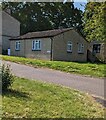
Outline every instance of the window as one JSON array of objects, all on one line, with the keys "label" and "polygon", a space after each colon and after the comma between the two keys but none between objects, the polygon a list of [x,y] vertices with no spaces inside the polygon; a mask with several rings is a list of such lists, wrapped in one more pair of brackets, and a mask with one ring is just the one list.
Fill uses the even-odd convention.
[{"label": "window", "polygon": [[94,44],[93,47],[93,52],[96,53],[100,53],[100,49],[101,45],[99,44]]},{"label": "window", "polygon": [[19,51],[20,49],[20,41],[16,41],[15,46],[15,50]]},{"label": "window", "polygon": [[73,42],[69,41],[67,43],[67,52],[72,52],[72,43]]},{"label": "window", "polygon": [[41,50],[41,41],[39,40],[36,40],[32,41],[32,50]]},{"label": "window", "polygon": [[84,44],[80,43],[78,45],[78,53],[84,53]]}]

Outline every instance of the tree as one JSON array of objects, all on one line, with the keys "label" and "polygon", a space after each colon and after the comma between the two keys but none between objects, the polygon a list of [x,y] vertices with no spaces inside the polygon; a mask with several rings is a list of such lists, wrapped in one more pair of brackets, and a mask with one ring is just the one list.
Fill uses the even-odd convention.
[{"label": "tree", "polygon": [[67,2],[64,4],[61,2],[40,2],[42,3],[34,2],[15,2],[17,3],[12,2],[8,2],[6,3],[2,3],[3,7],[3,9],[7,8],[7,7],[11,9],[11,12],[13,16],[21,22],[21,34],[23,34],[27,32],[38,31],[44,30],[55,29],[62,27],[63,28],[71,27],[78,28],[80,31],[81,29],[82,19],[82,11],[75,8],[73,2]]},{"label": "tree", "polygon": [[2,92],[3,92],[7,91],[9,87],[11,87],[12,84],[14,80],[14,77],[11,73],[10,66],[7,65],[6,67],[4,64],[1,66],[0,67],[0,74],[1,78],[0,81],[0,85],[2,88]]},{"label": "tree", "polygon": [[87,3],[84,14],[84,32],[87,40],[90,41],[96,40],[99,41],[105,41],[106,39],[106,28],[105,30],[106,26],[106,13],[105,15],[106,11],[106,2],[90,2],[88,3]]}]

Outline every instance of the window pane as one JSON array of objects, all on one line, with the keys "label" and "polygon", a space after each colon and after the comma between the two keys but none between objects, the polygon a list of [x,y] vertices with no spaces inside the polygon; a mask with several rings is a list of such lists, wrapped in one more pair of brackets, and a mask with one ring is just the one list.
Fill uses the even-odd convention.
[{"label": "window pane", "polygon": [[39,50],[41,47],[41,43],[40,45],[41,42],[39,40]]},{"label": "window pane", "polygon": [[36,46],[36,50],[39,50],[39,43],[37,41]]},{"label": "window pane", "polygon": [[93,52],[98,53],[100,53],[100,49],[101,45],[99,44],[94,44],[93,47]]},{"label": "window pane", "polygon": [[16,41],[15,48],[15,50],[20,50],[20,42],[18,41]]},{"label": "window pane", "polygon": [[83,53],[84,51],[84,45],[80,43],[78,45],[78,53]]},{"label": "window pane", "polygon": [[69,41],[67,43],[67,50],[68,52],[72,52],[72,43],[73,42]]},{"label": "window pane", "polygon": [[40,50],[41,48],[41,41],[40,40],[36,40],[32,42],[32,50]]}]

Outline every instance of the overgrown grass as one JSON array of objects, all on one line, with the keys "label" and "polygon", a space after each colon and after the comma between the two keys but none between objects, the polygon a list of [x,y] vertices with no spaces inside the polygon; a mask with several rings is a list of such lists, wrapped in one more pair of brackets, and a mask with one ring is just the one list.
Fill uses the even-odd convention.
[{"label": "overgrown grass", "polygon": [[105,71],[104,67],[106,67],[106,64],[98,63],[86,63],[70,62],[54,61],[39,60],[27,58],[18,57],[6,56],[2,56],[2,59],[5,60],[14,62],[23,64],[30,65],[34,67],[45,67],[57,70],[59,70],[71,73],[75,73],[84,75],[88,75],[96,77],[106,77]]},{"label": "overgrown grass", "polygon": [[104,116],[104,108],[91,97],[89,95],[85,95],[85,94],[71,89],[55,85],[36,81],[31,81],[26,79],[20,78],[15,78],[15,80],[11,89],[11,90],[5,93],[2,98],[3,112],[3,117],[8,118],[103,118]]}]

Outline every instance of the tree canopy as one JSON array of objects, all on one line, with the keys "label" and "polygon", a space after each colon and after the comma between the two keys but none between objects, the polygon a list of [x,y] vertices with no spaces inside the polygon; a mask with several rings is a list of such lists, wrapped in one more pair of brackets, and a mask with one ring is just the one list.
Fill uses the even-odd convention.
[{"label": "tree canopy", "polygon": [[2,5],[3,9],[8,8],[10,8],[12,16],[13,16],[21,22],[21,34],[23,34],[29,32],[45,30],[61,28],[65,28],[71,27],[78,28],[80,31],[82,27],[82,11],[74,7],[74,6],[73,2],[67,2],[63,4],[62,2],[40,2],[42,3],[34,2],[3,2]]},{"label": "tree canopy", "polygon": [[90,41],[96,40],[97,41],[105,41],[106,39],[106,2],[91,2],[87,3],[87,4],[85,8],[84,17],[84,24],[83,22],[84,26],[84,33],[86,37],[87,40]]}]

